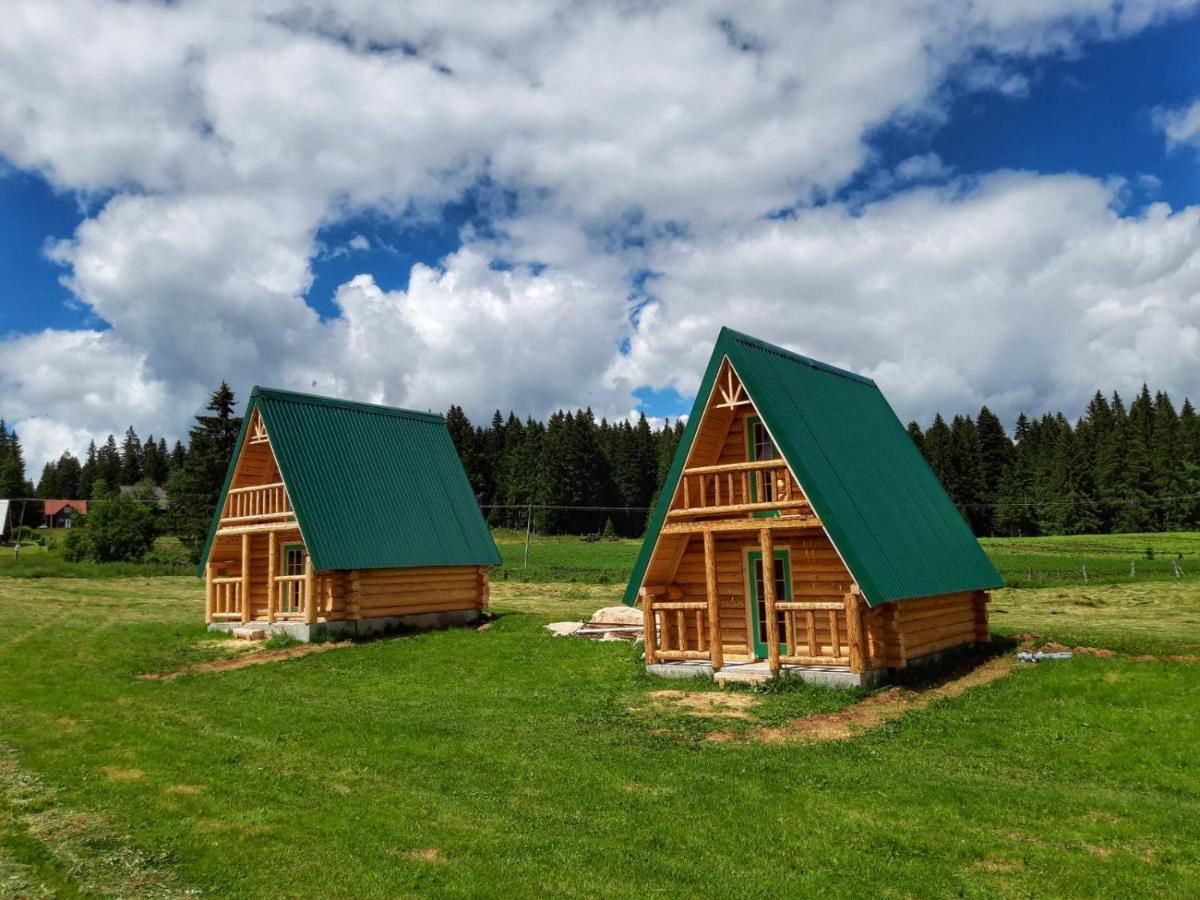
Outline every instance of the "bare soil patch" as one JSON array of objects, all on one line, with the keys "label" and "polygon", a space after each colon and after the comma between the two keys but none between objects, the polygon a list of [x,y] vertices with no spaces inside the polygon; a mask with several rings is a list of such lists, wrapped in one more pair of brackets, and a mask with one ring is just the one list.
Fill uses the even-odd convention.
[{"label": "bare soil patch", "polygon": [[138,680],[168,681],[185,675],[226,671],[296,658],[323,652],[352,646],[352,642],[345,641],[337,643],[308,644],[276,650],[249,653],[230,659],[220,660],[188,666],[172,672],[150,673],[138,676]]},{"label": "bare soil patch", "polygon": [[691,692],[680,690],[661,690],[648,693],[647,697],[657,706],[676,709],[692,716],[704,718],[751,719],[749,709],[757,705],[759,701],[756,697],[743,693]]},{"label": "bare soil patch", "polygon": [[[927,690],[919,691],[897,686],[883,690],[843,710],[818,714],[795,720],[779,727],[764,727],[753,730],[743,737],[765,743],[811,743],[840,740],[856,736],[885,723],[899,718],[912,709],[922,708],[939,699],[958,697],[968,689],[995,681],[1010,674],[1018,662],[1013,656],[1001,656],[988,661],[964,675]],[[740,737],[730,732],[712,732],[706,738],[715,741],[731,741]]]},{"label": "bare soil patch", "polygon": [[117,782],[130,782],[139,781],[144,778],[144,772],[136,768],[128,769],[116,766],[102,766],[98,770],[111,780]]}]

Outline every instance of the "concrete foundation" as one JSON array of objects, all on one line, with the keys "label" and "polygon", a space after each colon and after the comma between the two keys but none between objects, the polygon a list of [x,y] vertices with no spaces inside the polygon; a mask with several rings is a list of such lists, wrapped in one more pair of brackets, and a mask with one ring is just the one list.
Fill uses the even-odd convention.
[{"label": "concrete foundation", "polygon": [[[668,678],[712,677],[718,684],[761,684],[770,681],[772,677],[767,662],[729,663],[716,673],[708,661],[680,661],[659,663],[646,667],[648,674]],[[863,673],[852,673],[848,668],[782,665],[779,672],[780,678],[796,678],[809,683],[836,688],[870,688],[881,684],[886,678],[887,670],[879,669]]]},{"label": "concrete foundation", "polygon": [[[461,626],[478,621],[482,614],[480,609],[473,608],[445,612],[321,622],[310,624],[292,621],[270,623],[257,621],[248,624],[255,629],[264,631],[271,635],[285,635],[300,642],[309,642],[320,637],[355,639],[413,630],[422,631]],[[214,622],[207,626],[207,631],[231,633],[246,626],[239,622]]]}]

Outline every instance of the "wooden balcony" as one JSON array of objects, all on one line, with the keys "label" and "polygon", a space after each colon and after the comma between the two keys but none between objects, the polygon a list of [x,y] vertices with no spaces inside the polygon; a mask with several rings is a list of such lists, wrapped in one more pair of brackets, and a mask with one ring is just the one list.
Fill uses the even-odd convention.
[{"label": "wooden balcony", "polygon": [[256,523],[293,520],[294,514],[285,486],[282,482],[238,488],[231,488],[228,492],[221,517],[221,525],[247,525]]},{"label": "wooden balcony", "polygon": [[799,512],[807,511],[807,502],[792,476],[785,460],[778,459],[739,463],[692,467],[684,470],[677,492],[675,505],[668,513],[668,519],[694,518],[700,516],[732,516],[763,511],[795,509]]}]

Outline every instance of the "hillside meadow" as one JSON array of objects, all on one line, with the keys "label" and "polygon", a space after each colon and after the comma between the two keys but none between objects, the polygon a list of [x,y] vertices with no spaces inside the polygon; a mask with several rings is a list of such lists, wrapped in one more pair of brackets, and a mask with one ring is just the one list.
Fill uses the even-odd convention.
[{"label": "hillside meadow", "polygon": [[540,626],[548,620],[580,617],[619,598],[618,584],[496,581],[492,625],[336,647],[309,656],[233,670],[144,679],[245,653],[203,631],[201,586],[194,578],[0,578],[0,896],[479,896],[650,896],[760,894],[844,896],[1189,896],[1200,890],[1200,781],[1194,749],[1200,741],[1200,597],[1190,580],[998,591],[993,606],[997,633],[1115,652],[1035,665],[1011,663],[1011,639],[993,647],[1012,672],[953,694],[919,681],[900,696],[928,700],[843,740],[810,742],[797,727],[816,716],[853,714],[865,695],[796,685],[720,693],[709,683],[663,682],[644,675],[635,645],[552,638]]}]

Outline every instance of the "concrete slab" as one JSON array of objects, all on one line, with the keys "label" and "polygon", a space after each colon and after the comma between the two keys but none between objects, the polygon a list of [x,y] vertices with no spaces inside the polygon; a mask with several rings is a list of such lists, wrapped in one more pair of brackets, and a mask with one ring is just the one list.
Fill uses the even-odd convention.
[{"label": "concrete slab", "polygon": [[701,660],[685,660],[658,663],[646,666],[647,673],[655,676],[674,679],[684,679],[700,677],[713,677],[713,670],[711,663]]},{"label": "concrete slab", "polygon": [[233,633],[247,627],[263,631],[268,635],[285,635],[300,642],[309,642],[320,637],[356,639],[406,631],[423,631],[454,627],[473,623],[481,617],[481,611],[476,609],[402,616],[393,616],[343,621],[321,622],[310,624],[292,621],[270,623],[264,622],[252,622],[248,626],[238,622],[214,622],[207,626],[207,631]]}]

